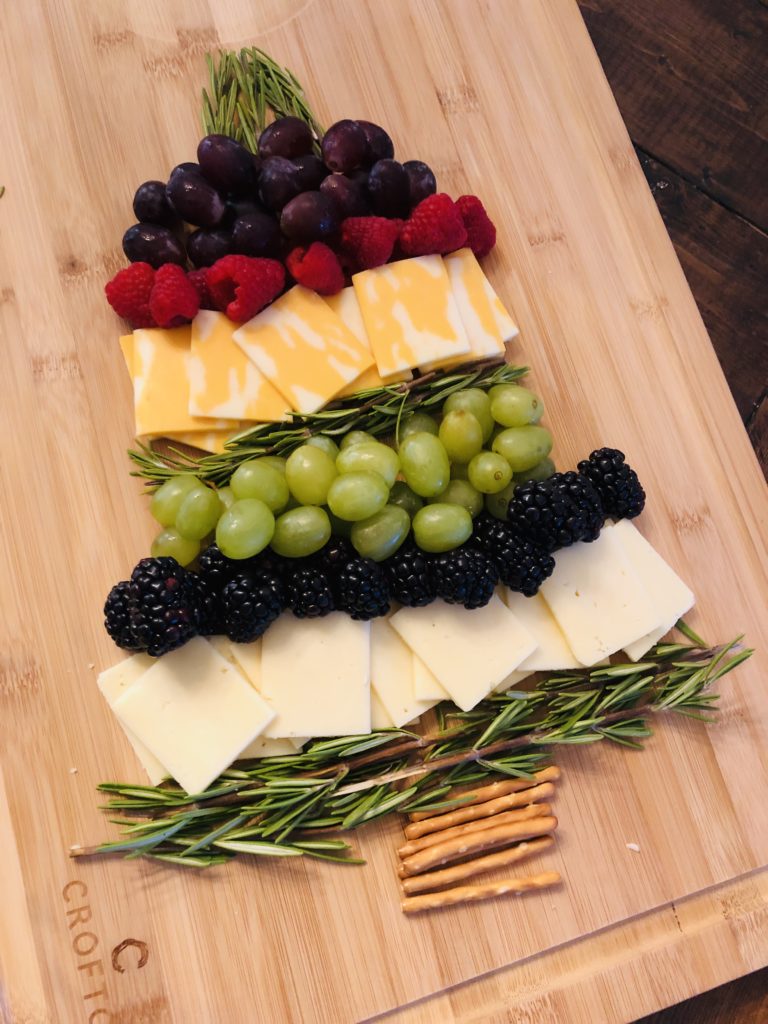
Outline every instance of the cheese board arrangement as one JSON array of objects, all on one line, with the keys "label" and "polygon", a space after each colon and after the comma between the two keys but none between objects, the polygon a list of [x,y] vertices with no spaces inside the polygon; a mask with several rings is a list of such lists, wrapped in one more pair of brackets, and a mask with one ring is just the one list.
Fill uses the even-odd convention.
[{"label": "cheese board arrangement", "polygon": [[557,819],[552,814],[557,748],[608,741],[637,750],[651,733],[650,720],[668,711],[709,722],[718,697],[711,686],[753,654],[740,639],[709,647],[683,620],[695,595],[634,524],[650,499],[622,451],[603,445],[564,472],[556,470],[543,402],[513,360],[518,328],[480,264],[496,245],[496,227],[477,195],[448,196],[423,160],[397,161],[389,132],[373,122],[343,119],[323,130],[295,76],[256,48],[210,56],[198,158],[138,187],[122,249],[130,262],[106,283],[106,299],[133,330],[119,339],[134,395],[134,473],[145,480],[158,533],[148,556],[110,590],[104,609],[106,631],[128,657],[101,672],[97,682],[151,783],[104,782],[100,788],[123,833],[117,841],[71,847],[72,857],[116,853],[192,869],[224,864],[239,855],[310,858],[362,865],[346,834],[387,814],[409,815],[399,870],[406,913],[549,888],[563,880],[557,870],[458,886],[454,883],[515,864],[551,846]]}]

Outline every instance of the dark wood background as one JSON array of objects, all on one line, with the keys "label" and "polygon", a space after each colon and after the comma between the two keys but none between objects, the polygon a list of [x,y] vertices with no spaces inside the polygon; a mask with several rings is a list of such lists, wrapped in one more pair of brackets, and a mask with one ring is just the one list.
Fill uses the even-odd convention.
[{"label": "dark wood background", "polygon": [[[671,237],[764,472],[768,475],[768,92],[768,0],[579,0],[581,10]],[[648,1017],[637,1024],[766,1024],[768,1020],[768,968]]]}]

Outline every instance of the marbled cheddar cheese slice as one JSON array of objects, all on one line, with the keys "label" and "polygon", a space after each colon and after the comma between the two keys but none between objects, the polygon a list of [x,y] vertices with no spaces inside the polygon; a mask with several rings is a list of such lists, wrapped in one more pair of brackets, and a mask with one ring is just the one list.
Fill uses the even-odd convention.
[{"label": "marbled cheddar cheese slice", "polygon": [[121,343],[126,360],[129,348],[134,388],[135,432],[138,437],[154,437],[189,431],[227,430],[234,434],[239,428],[239,421],[192,416],[189,412],[189,371],[191,328],[187,326],[169,329],[138,329],[132,334],[132,345]]},{"label": "marbled cheddar cheese slice", "polygon": [[320,296],[307,289],[297,285],[236,331],[233,336],[236,343],[283,395],[294,409],[301,413],[314,412],[332,399],[348,384],[373,365],[371,353]]},{"label": "marbled cheddar cheese slice", "polygon": [[[338,315],[353,334],[371,351],[370,344],[363,320],[358,300],[353,286],[349,286],[334,295],[323,297],[327,304]],[[374,365],[340,391],[337,397],[341,398],[369,388],[379,388],[388,383],[410,380],[413,376],[409,370],[384,379]]]},{"label": "marbled cheddar cheese slice", "polygon": [[223,313],[202,309],[192,322],[191,337],[189,413],[196,416],[217,417],[255,421],[271,421],[283,419],[289,410],[286,400],[257,367],[233,341],[235,326]]},{"label": "marbled cheddar cheese slice", "polygon": [[168,441],[180,443],[208,452],[219,454],[225,450],[226,441],[239,431],[225,430],[217,431],[199,431],[173,432],[163,435]]},{"label": "marbled cheddar cheese slice", "polygon": [[443,258],[459,312],[470,342],[470,350],[473,357],[482,358],[504,354],[504,343],[515,337],[519,332],[479,264],[471,249],[463,248]]},{"label": "marbled cheddar cheese slice", "polygon": [[470,352],[470,344],[456,304],[442,258],[436,254],[400,261],[356,274],[353,283],[379,374],[384,378],[418,366],[466,355]]}]

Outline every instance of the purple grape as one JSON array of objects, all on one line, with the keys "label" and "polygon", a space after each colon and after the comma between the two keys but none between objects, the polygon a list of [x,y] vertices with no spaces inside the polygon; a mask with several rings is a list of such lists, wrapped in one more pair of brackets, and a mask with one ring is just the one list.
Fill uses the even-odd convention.
[{"label": "purple grape", "polygon": [[210,228],[215,227],[223,218],[226,208],[224,200],[218,191],[199,173],[187,170],[177,170],[170,178],[167,187],[167,194],[172,206],[185,221],[196,226]]},{"label": "purple grape", "polygon": [[291,159],[312,152],[314,137],[308,124],[299,118],[290,116],[286,116],[275,120],[264,129],[258,140],[258,152],[262,159],[275,156]]},{"label": "purple grape", "polygon": [[320,186],[320,192],[328,196],[336,206],[340,219],[355,216],[367,216],[371,211],[366,184],[368,175],[363,171],[362,180],[355,180],[350,176],[339,174],[332,174],[325,178]]},{"label": "purple grape", "polygon": [[142,183],[136,191],[133,201],[133,210],[136,217],[139,222],[161,225],[172,227],[178,224],[178,217],[168,201],[166,194],[166,185],[162,182],[153,180]]},{"label": "purple grape", "polygon": [[235,219],[232,229],[232,252],[239,254],[258,257],[274,257],[279,255],[280,249],[280,232],[277,220],[270,214],[258,211],[244,213]]},{"label": "purple grape", "polygon": [[209,230],[200,228],[192,232],[187,239],[187,251],[189,258],[195,267],[204,267],[212,265],[219,259],[233,251],[231,232],[225,229],[219,229]]},{"label": "purple grape", "polygon": [[156,268],[166,263],[175,263],[183,266],[187,263],[184,250],[176,235],[165,226],[143,223],[139,223],[130,227],[123,236],[122,243],[124,254],[130,262],[145,262]]},{"label": "purple grape", "polygon": [[296,158],[292,161],[299,170],[301,186],[301,191],[309,191],[318,189],[321,183],[330,173],[318,156],[314,154],[310,153]]},{"label": "purple grape", "polygon": [[437,186],[435,175],[427,164],[418,160],[405,161],[403,166],[409,178],[411,207],[415,207],[422,200],[436,192]]},{"label": "purple grape", "polygon": [[184,162],[174,167],[169,175],[169,182],[177,174],[181,172],[193,172],[201,175],[201,169],[199,164],[194,162]]},{"label": "purple grape", "polygon": [[321,148],[323,161],[330,170],[345,173],[370,162],[370,153],[365,133],[361,126],[355,121],[348,119],[343,119],[332,125],[326,132],[322,140]]},{"label": "purple grape", "polygon": [[224,223],[231,224],[239,217],[253,213],[268,214],[267,209],[256,199],[249,197],[233,197],[228,200]]},{"label": "purple grape", "polygon": [[196,151],[202,174],[216,189],[226,193],[244,194],[254,189],[256,182],[256,177],[252,154],[243,146],[233,138],[220,134],[211,134],[201,140]]},{"label": "purple grape", "polygon": [[407,217],[410,210],[410,188],[408,174],[400,163],[391,159],[382,159],[373,164],[368,177],[368,188],[374,213],[380,216],[395,218]]},{"label": "purple grape", "polygon": [[299,168],[288,159],[280,156],[275,156],[264,159],[259,183],[261,200],[268,208],[278,211],[301,191]]},{"label": "purple grape", "polygon": [[339,229],[340,219],[335,203],[320,191],[309,191],[301,194],[290,201],[283,209],[280,221],[280,229],[284,235],[293,241],[310,243],[328,238]]},{"label": "purple grape", "polygon": [[391,159],[394,155],[394,146],[392,140],[386,131],[377,124],[363,120],[357,120],[357,124],[362,128],[369,146],[371,164],[382,159]]}]

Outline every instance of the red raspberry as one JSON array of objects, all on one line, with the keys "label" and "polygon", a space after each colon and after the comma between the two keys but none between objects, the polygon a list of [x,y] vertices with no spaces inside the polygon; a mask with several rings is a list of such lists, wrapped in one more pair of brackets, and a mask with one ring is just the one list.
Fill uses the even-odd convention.
[{"label": "red raspberry", "polygon": [[281,263],[273,259],[235,255],[228,255],[218,260],[207,270],[206,281],[215,306],[235,322],[244,322],[250,319],[279,295],[285,285],[285,270]]},{"label": "red raspberry", "polygon": [[456,204],[447,194],[439,193],[427,197],[416,206],[402,228],[399,239],[402,250],[408,256],[448,253],[461,247],[467,242],[467,232]]},{"label": "red raspberry", "polygon": [[156,323],[149,308],[150,295],[155,281],[155,270],[146,262],[136,262],[118,272],[105,286],[105,293],[109,303],[117,314],[130,322],[132,328],[155,327]]},{"label": "red raspberry", "polygon": [[158,326],[164,328],[179,326],[193,319],[199,309],[199,298],[196,290],[189,280],[183,268],[176,264],[167,263],[158,268],[155,275],[155,281],[150,297],[150,311]]},{"label": "red raspberry", "polygon": [[343,256],[349,263],[353,271],[369,269],[382,265],[390,259],[401,228],[402,221],[375,216],[351,217],[344,220],[341,227],[341,239],[340,246]]},{"label": "red raspberry", "polygon": [[473,195],[462,195],[455,201],[467,232],[467,244],[472,250],[478,259],[487,255],[496,243],[496,229],[489,217],[480,199]]},{"label": "red raspberry", "polygon": [[207,283],[207,268],[202,267],[188,272],[187,276],[189,281],[195,289],[198,295],[200,308],[212,310],[216,308]]},{"label": "red raspberry", "polygon": [[337,256],[328,246],[321,242],[313,242],[308,248],[298,247],[292,250],[287,257],[286,264],[289,272],[298,283],[322,295],[331,295],[340,291],[344,286],[344,274]]}]

